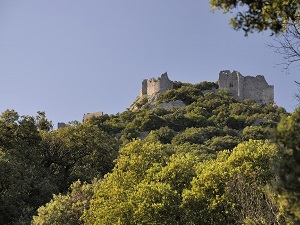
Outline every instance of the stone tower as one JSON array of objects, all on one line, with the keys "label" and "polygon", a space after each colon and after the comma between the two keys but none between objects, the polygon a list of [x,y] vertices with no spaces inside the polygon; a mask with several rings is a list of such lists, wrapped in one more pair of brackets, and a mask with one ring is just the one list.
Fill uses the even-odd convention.
[{"label": "stone tower", "polygon": [[140,93],[140,97],[145,96],[150,97],[158,93],[161,93],[166,91],[167,90],[173,89],[173,83],[168,77],[167,72],[163,74],[157,79],[152,78],[148,80],[147,79],[143,80],[142,84],[142,88]]}]

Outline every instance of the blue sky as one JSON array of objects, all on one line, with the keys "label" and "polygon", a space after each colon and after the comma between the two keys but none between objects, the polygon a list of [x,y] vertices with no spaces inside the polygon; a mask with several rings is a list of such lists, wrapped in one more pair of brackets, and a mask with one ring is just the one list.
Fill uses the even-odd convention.
[{"label": "blue sky", "polygon": [[100,111],[110,114],[125,111],[135,99],[141,87],[142,79],[156,77],[167,71],[171,80],[194,83],[205,81],[216,81],[221,70],[236,70],[245,75],[264,75],[268,83],[275,86],[275,102],[292,112],[297,102],[292,98],[297,89],[293,81],[298,79],[299,70],[292,67],[288,76],[280,67],[275,65],[282,62],[282,58],[266,46],[273,41],[269,31],[244,37],[244,33],[234,31],[228,24],[230,14],[212,13],[209,4],[209,0],[161,0],[91,0],[87,1],[71,0],[28,0],[24,1],[12,0],[1,0],[0,5],[0,112],[13,108],[21,115],[36,115],[36,111],[45,111],[48,118],[54,123],[81,120],[84,113]]}]

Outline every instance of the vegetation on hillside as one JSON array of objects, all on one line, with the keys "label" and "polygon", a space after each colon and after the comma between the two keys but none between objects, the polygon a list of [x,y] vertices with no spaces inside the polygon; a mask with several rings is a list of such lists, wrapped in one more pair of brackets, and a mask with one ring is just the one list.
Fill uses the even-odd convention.
[{"label": "vegetation on hillside", "polygon": [[0,119],[0,224],[239,224],[291,224],[299,222],[299,159],[299,127],[300,109],[289,115],[283,108],[272,105],[259,105],[251,100],[237,101],[225,90],[202,94],[202,85],[196,85],[177,83],[176,89],[161,95],[158,101],[167,101],[185,97],[186,107],[175,109],[143,109],[123,112],[116,115],[106,115],[91,118],[83,123],[71,123],[62,129],[52,130],[51,123],[40,111],[36,117],[28,116],[21,117],[13,110],[4,112]]}]

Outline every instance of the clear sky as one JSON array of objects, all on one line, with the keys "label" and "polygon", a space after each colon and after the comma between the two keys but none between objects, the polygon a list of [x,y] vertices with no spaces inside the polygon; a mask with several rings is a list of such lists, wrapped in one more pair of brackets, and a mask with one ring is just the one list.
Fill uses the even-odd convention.
[{"label": "clear sky", "polygon": [[289,111],[293,110],[297,102],[292,98],[297,89],[293,81],[298,79],[299,70],[292,68],[288,76],[280,67],[274,66],[283,60],[266,46],[273,41],[269,33],[255,34],[245,37],[243,33],[234,31],[227,23],[230,15],[210,12],[209,0],[101,0],[25,0],[0,0],[0,112],[13,108],[21,115],[36,115],[36,111],[45,111],[47,116],[54,124],[76,120],[82,121],[83,113],[101,111],[112,115],[127,109],[139,93],[143,79],[159,76],[167,71],[170,79],[184,82],[197,83],[204,81],[216,81],[221,70],[237,70],[243,75],[264,75],[268,83],[275,86],[275,100],[277,105],[285,107]]}]

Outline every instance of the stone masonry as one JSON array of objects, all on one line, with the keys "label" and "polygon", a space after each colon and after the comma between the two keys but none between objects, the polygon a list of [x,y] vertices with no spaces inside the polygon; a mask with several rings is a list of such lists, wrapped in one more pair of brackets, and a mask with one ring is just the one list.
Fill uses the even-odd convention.
[{"label": "stone masonry", "polygon": [[250,76],[242,76],[239,72],[235,71],[231,72],[228,70],[219,72],[219,89],[227,88],[231,94],[237,99],[241,100],[248,99],[253,99],[256,103],[263,104],[274,103],[274,86],[267,83],[263,75],[257,75],[256,77]]},{"label": "stone masonry", "polygon": [[[252,99],[259,104],[263,104],[274,103],[274,86],[267,83],[263,75],[257,75],[256,77],[250,76],[242,76],[239,72],[235,71],[224,70],[219,73],[219,81],[218,79],[219,89],[227,88],[234,98],[241,100],[248,99]],[[139,97],[148,97],[148,102],[152,102],[156,100],[157,94],[161,94],[167,90],[173,89],[173,83],[168,77],[167,73],[164,73],[157,79],[152,78],[148,80],[146,78],[142,83],[142,88]],[[212,91],[216,92],[219,90],[212,90],[203,91],[203,93]]]},{"label": "stone masonry", "polygon": [[143,80],[142,84],[142,88],[140,93],[140,97],[142,97],[146,95],[148,97],[150,97],[158,93],[162,93],[166,91],[167,90],[173,89],[173,83],[168,77],[167,72],[163,74],[157,79],[152,78],[148,80],[147,79]]},{"label": "stone masonry", "polygon": [[[219,78],[218,82],[219,86],[219,89],[205,90],[204,89],[203,94],[210,92],[218,92],[218,90],[226,88],[233,96],[235,98],[239,100],[249,99],[253,99],[257,104],[263,104],[274,103],[274,86],[267,83],[263,75],[257,75],[256,77],[250,76],[242,76],[239,72],[235,71],[224,70],[219,73]],[[142,84],[142,88],[139,95],[138,99],[141,100],[145,97],[147,97],[149,103],[155,102],[158,96],[168,90],[173,89],[173,82],[168,77],[167,72],[156,79],[155,78],[147,79],[143,80]],[[179,101],[175,101],[161,104],[159,107],[163,108],[178,107],[176,108],[184,107],[184,103]],[[94,113],[88,113],[83,115],[83,121],[84,121],[94,116],[96,117],[103,116],[103,112],[96,112]],[[130,109],[134,110],[136,106],[132,105]]]},{"label": "stone masonry", "polygon": [[101,112],[88,113],[84,114],[83,118],[83,122],[87,120],[92,117],[97,117],[105,115],[104,114],[104,113],[100,111]]}]

